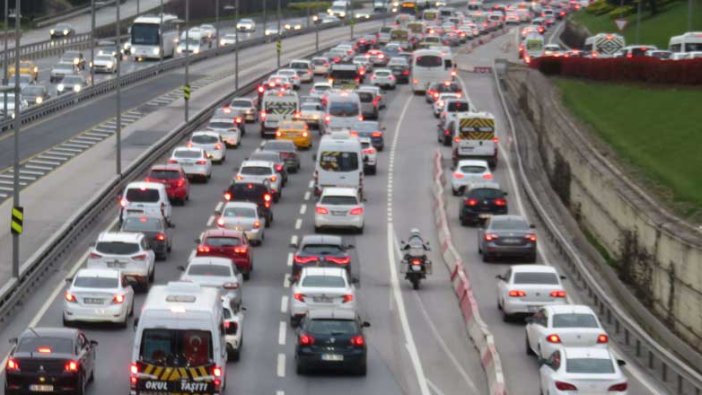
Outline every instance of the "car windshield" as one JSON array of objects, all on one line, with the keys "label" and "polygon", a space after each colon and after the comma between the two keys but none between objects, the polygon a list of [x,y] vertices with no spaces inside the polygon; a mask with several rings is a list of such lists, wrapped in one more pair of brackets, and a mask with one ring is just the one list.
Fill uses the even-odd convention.
[{"label": "car windshield", "polygon": [[114,241],[105,241],[101,242],[98,242],[95,247],[95,250],[100,253],[114,255],[129,255],[138,253],[140,251],[140,247],[137,243]]},{"label": "car windshield", "polygon": [[108,289],[117,288],[119,285],[119,279],[115,277],[105,277],[79,276],[75,278],[73,285],[74,287],[97,288]]},{"label": "car windshield", "polygon": [[552,319],[553,321],[552,327],[557,328],[598,328],[599,326],[596,319],[592,314],[574,313],[569,313],[567,314],[555,314]]},{"label": "car windshield", "polygon": [[237,100],[233,100],[231,103],[231,107],[245,108],[249,108],[252,107],[252,103],[248,100],[238,99]]},{"label": "car windshield", "polygon": [[359,107],[357,102],[351,101],[334,101],[329,104],[328,113],[332,116],[354,117],[359,115]]},{"label": "car windshield", "polygon": [[22,89],[22,95],[30,96],[38,95],[42,95],[45,93],[45,89],[41,86],[27,86]]},{"label": "car windshield", "polygon": [[237,237],[207,237],[204,243],[210,246],[219,247],[231,247],[238,246],[243,244],[241,240]]},{"label": "car windshield", "polygon": [[210,331],[196,330],[168,329],[160,329],[144,329],[141,337],[140,354],[140,359],[147,363],[161,365],[190,367],[209,364],[212,359],[212,335]]},{"label": "car windshield", "polygon": [[54,69],[62,71],[71,71],[71,73],[74,69],[74,67],[72,63],[60,63],[56,65],[55,64]]},{"label": "car windshield", "polygon": [[358,204],[356,197],[350,196],[324,196],[321,200],[320,204],[331,205],[354,205]]},{"label": "car windshield", "polygon": [[325,151],[320,154],[319,165],[322,170],[334,172],[348,172],[358,170],[359,166],[359,161],[358,154],[355,152]]},{"label": "car windshield", "polygon": [[325,287],[344,288],[346,287],[346,283],[343,277],[339,276],[310,275],[308,275],[303,277],[301,285],[305,287]]},{"label": "car windshield", "polygon": [[377,131],[381,130],[380,129],[378,122],[374,121],[362,121],[364,122],[359,122],[354,124],[353,128],[358,132],[361,134],[367,133],[371,133]]},{"label": "car windshield", "polygon": [[447,111],[450,112],[468,112],[469,110],[469,106],[468,102],[462,101],[452,101],[447,104]]},{"label": "car windshield", "polygon": [[123,231],[132,232],[154,232],[163,230],[161,219],[157,218],[149,217],[128,217],[123,220],[122,229]]},{"label": "car windshield", "polygon": [[568,358],[566,361],[566,372],[578,374],[611,374],[615,372],[614,365],[610,359],[600,358]]},{"label": "car windshield", "polygon": [[199,134],[201,135],[193,135],[191,138],[191,142],[199,144],[213,144],[218,142],[219,140],[216,136],[203,134]]},{"label": "car windshield", "polygon": [[473,198],[480,199],[493,199],[500,198],[504,196],[504,194],[501,190],[492,188],[481,188],[477,189],[469,190],[468,194]]},{"label": "car windshield", "polygon": [[125,198],[130,202],[154,203],[160,201],[160,195],[158,189],[146,188],[129,188],[125,194]]},{"label": "car windshield", "polygon": [[99,55],[95,57],[95,60],[104,61],[112,61],[113,59],[114,58],[110,55]]},{"label": "car windshield", "polygon": [[543,272],[519,272],[514,274],[513,281],[514,284],[535,284],[554,285],[558,285],[558,279],[557,275],[553,273]]},{"label": "car windshield", "polygon": [[350,320],[315,319],[309,321],[305,328],[307,332],[317,335],[327,336],[350,335],[357,333],[357,329],[354,321]]},{"label": "car windshield", "polygon": [[155,169],[151,170],[148,176],[149,178],[160,179],[160,180],[167,179],[172,180],[180,178],[180,172],[176,170]]},{"label": "car windshield", "polygon": [[256,218],[256,209],[247,207],[229,207],[225,208],[222,215],[225,217],[239,217]]},{"label": "car windshield", "polygon": [[466,166],[462,166],[460,167],[460,171],[465,174],[481,174],[487,170],[486,167],[473,165],[468,165]]},{"label": "car windshield", "polygon": [[321,105],[314,103],[306,103],[301,106],[301,110],[304,111],[321,111]]},{"label": "car windshield", "polygon": [[232,275],[231,267],[222,265],[196,264],[194,265],[190,265],[188,269],[188,275],[209,276],[228,277]]},{"label": "car windshield", "polygon": [[251,160],[258,160],[272,162],[277,163],[281,163],[282,161],[280,157],[280,154],[276,152],[264,151],[259,151],[261,152],[256,152],[252,154],[249,158]]},{"label": "car windshield", "polygon": [[16,352],[27,353],[36,353],[34,352],[42,353],[65,354],[73,355],[74,353],[73,343],[72,339],[42,336],[37,336],[33,334],[20,339],[17,346]]},{"label": "car windshield", "polygon": [[200,151],[194,150],[178,150],[174,152],[174,157],[179,158],[200,158],[202,155]]},{"label": "car windshield", "polygon": [[145,24],[138,23],[131,26],[131,43],[134,45],[159,45],[160,40],[159,27],[157,24]]},{"label": "car windshield", "polygon": [[65,84],[81,84],[84,82],[83,81],[82,77],[78,76],[66,76],[63,80],[62,82]]},{"label": "car windshield", "polygon": [[343,249],[339,245],[317,244],[307,244],[302,247],[302,252],[306,254],[315,255],[338,255],[344,253]]},{"label": "car windshield", "polygon": [[266,175],[270,175],[273,173],[273,169],[269,167],[259,166],[246,166],[241,168],[240,173],[240,174],[245,175],[253,175],[257,176]]},{"label": "car windshield", "polygon": [[529,229],[529,224],[525,220],[521,219],[510,219],[500,218],[500,216],[495,216],[497,217],[493,217],[490,223],[490,229],[497,230],[525,230]]},{"label": "car windshield", "polygon": [[[415,61],[415,65],[421,67],[442,67],[442,59],[440,56],[432,55],[426,55],[424,56],[418,56]],[[428,38],[424,40],[429,42]]]}]

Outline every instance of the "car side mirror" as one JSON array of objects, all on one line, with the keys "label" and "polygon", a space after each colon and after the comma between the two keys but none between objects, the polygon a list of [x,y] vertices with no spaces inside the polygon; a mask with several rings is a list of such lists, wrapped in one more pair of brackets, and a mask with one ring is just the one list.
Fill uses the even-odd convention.
[{"label": "car side mirror", "polygon": [[495,276],[497,279],[501,280],[506,281],[504,275],[500,274],[499,274]]},{"label": "car side mirror", "polygon": [[241,306],[240,305],[239,310],[243,311],[247,311],[247,308],[243,306]]},{"label": "car side mirror", "polygon": [[385,131],[387,129],[386,126],[382,126],[381,129],[381,130]]},{"label": "car side mirror", "polygon": [[96,246],[96,242],[92,242],[88,245],[91,247],[95,247]]},{"label": "car side mirror", "polygon": [[560,275],[560,279],[562,280],[566,280],[568,278],[564,275]]},{"label": "car side mirror", "polygon": [[221,210],[215,210],[214,213],[219,216],[222,214]]},{"label": "car side mirror", "polygon": [[534,229],[537,227],[533,224],[531,224],[530,223],[529,228]]},{"label": "car side mirror", "polygon": [[182,271],[180,272],[185,272],[186,268],[184,266],[180,265],[178,267],[177,265],[177,270]]},{"label": "car side mirror", "polygon": [[298,248],[298,243],[292,243],[292,241],[289,245],[290,248]]},{"label": "car side mirror", "polygon": [[65,282],[70,283],[73,281],[73,277],[67,277],[66,279],[65,277]]},{"label": "car side mirror", "polygon": [[201,242],[200,238],[198,237],[199,238],[195,238],[194,241],[196,244],[200,244]]},{"label": "car side mirror", "polygon": [[94,340],[90,340],[90,345],[94,347],[98,345],[99,344],[98,341]]},{"label": "car side mirror", "polygon": [[358,277],[354,277],[351,279],[351,283],[354,284],[358,284],[360,283],[360,279]]},{"label": "car side mirror", "polygon": [[168,225],[169,228],[175,228],[176,226],[173,222],[169,222]]},{"label": "car side mirror", "polygon": [[9,341],[10,344],[13,345],[17,344],[18,340],[18,338],[14,337],[16,338],[10,338]]},{"label": "car side mirror", "polygon": [[355,245],[351,244],[347,244],[345,247],[345,249],[354,249],[355,247]]},{"label": "car side mirror", "polygon": [[369,322],[365,321],[362,323],[362,327],[366,328],[371,326],[371,324]]},{"label": "car side mirror", "polygon": [[542,365],[550,366],[550,364],[548,360],[543,358],[539,358],[538,361],[539,366],[544,366]]},{"label": "car side mirror", "polygon": [[626,361],[618,359],[617,362],[618,366],[624,366],[626,365]]},{"label": "car side mirror", "polygon": [[138,326],[139,321],[139,317],[135,317],[137,318],[134,318],[133,323],[133,327],[135,331]]},{"label": "car side mirror", "polygon": [[318,155],[314,154],[312,156],[313,161],[316,161],[317,160],[317,156]]},{"label": "car side mirror", "polygon": [[507,192],[503,192],[503,196],[507,196],[509,194]]}]

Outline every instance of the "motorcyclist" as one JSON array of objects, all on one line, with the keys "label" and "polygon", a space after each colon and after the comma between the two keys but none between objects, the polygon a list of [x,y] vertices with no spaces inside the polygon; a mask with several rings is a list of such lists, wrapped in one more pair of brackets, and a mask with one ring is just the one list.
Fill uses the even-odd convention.
[{"label": "motorcyclist", "polygon": [[428,243],[424,241],[418,228],[412,228],[407,243],[403,245],[402,250],[406,251],[405,256],[405,260],[408,260],[410,253],[409,255],[410,250],[415,249],[421,249],[424,251],[429,251],[430,249]]}]

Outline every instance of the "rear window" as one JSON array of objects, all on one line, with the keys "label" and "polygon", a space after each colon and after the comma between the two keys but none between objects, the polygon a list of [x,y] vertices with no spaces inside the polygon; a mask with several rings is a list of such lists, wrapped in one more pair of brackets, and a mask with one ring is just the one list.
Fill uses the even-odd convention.
[{"label": "rear window", "polygon": [[566,361],[566,372],[570,373],[611,374],[615,372],[613,363],[610,359],[598,358],[568,358]]},{"label": "rear window", "polygon": [[95,250],[100,253],[114,255],[129,255],[137,253],[140,251],[140,247],[138,243],[133,243],[114,241],[105,241],[103,242],[98,242],[96,245]]},{"label": "rear window", "polygon": [[548,273],[534,272],[532,273],[524,272],[522,273],[515,273],[513,279],[513,284],[537,284],[558,285],[558,277],[552,273]]},{"label": "rear window", "polygon": [[378,70],[380,71],[376,71],[375,73],[377,76],[386,77],[392,74],[388,71],[384,70]]},{"label": "rear window", "polygon": [[468,174],[480,174],[486,171],[486,167],[472,165],[470,166],[464,166],[460,167],[460,171],[463,173]]},{"label": "rear window", "polygon": [[216,247],[231,247],[238,246],[243,244],[240,238],[234,237],[207,237],[205,240],[205,244]]},{"label": "rear window", "polygon": [[229,207],[224,210],[222,214],[225,217],[239,217],[256,218],[256,210],[252,208],[246,207]]},{"label": "rear window", "polygon": [[305,70],[309,68],[309,66],[307,63],[303,62],[294,62],[290,64],[290,68],[296,69],[300,69]]},{"label": "rear window", "polygon": [[356,333],[357,329],[354,321],[348,320],[325,320],[316,319],[314,320],[310,320],[305,329],[309,332],[318,335],[336,336],[343,335],[351,335]]},{"label": "rear window", "polygon": [[373,96],[371,93],[367,92],[358,92],[358,96],[359,96],[361,102],[365,103],[372,102],[373,100]]},{"label": "rear window", "polygon": [[191,275],[214,276],[225,277],[232,276],[231,267],[220,265],[191,265],[188,270],[188,274]]},{"label": "rear window", "polygon": [[270,141],[266,142],[262,149],[268,151],[282,151],[289,150],[294,151],[294,147],[292,142],[278,141]]},{"label": "rear window", "polygon": [[148,177],[150,178],[161,179],[179,179],[180,177],[180,172],[176,170],[151,170]]},{"label": "rear window", "polygon": [[501,190],[497,189],[489,188],[482,188],[469,191],[469,196],[478,199],[492,199],[501,198],[505,195]]},{"label": "rear window", "polygon": [[268,191],[266,186],[258,184],[242,183],[235,183],[230,189],[233,199],[245,199],[249,198],[253,199],[257,199],[259,198]]},{"label": "rear window", "polygon": [[302,251],[307,254],[316,255],[338,255],[344,253],[343,249],[337,245],[313,244],[308,244],[303,246]]},{"label": "rear window", "polygon": [[590,314],[557,314],[553,316],[553,322],[552,326],[555,328],[598,328],[598,324],[594,316]]},{"label": "rear window", "polygon": [[357,170],[359,167],[359,161],[358,154],[354,152],[325,151],[320,154],[319,165],[322,170],[329,171],[347,172]]},{"label": "rear window", "polygon": [[454,101],[456,102],[452,102],[448,103],[447,107],[447,111],[450,112],[468,112],[470,108],[469,109],[469,105],[467,102],[459,101]]},{"label": "rear window", "polygon": [[328,61],[324,59],[313,59],[312,62],[315,65],[323,65],[328,63]]},{"label": "rear window", "polygon": [[152,203],[159,202],[160,197],[159,191],[157,189],[141,188],[129,188],[126,193],[125,198],[130,202],[135,202]]},{"label": "rear window", "polygon": [[424,56],[418,56],[416,59],[415,64],[420,67],[442,67],[442,58],[438,56],[432,55],[426,55]]},{"label": "rear window", "polygon": [[77,287],[96,288],[104,288],[102,289],[117,288],[119,285],[118,278],[92,277],[76,277],[74,281],[73,286]]},{"label": "rear window", "polygon": [[174,152],[174,156],[177,158],[189,158],[193,159],[202,157],[200,151],[192,150],[179,150]]},{"label": "rear window", "polygon": [[330,86],[325,84],[326,85],[316,85],[313,87],[316,91],[321,92],[327,91],[328,90],[332,88]]},{"label": "rear window", "polygon": [[356,70],[345,70],[333,69],[331,73],[330,77],[334,79],[345,80],[351,80],[355,79],[358,75],[358,74]]},{"label": "rear window", "polygon": [[228,129],[233,128],[233,123],[229,122],[224,122],[219,121],[215,122],[210,122],[208,126],[209,128],[216,129]]},{"label": "rear window", "polygon": [[218,142],[219,140],[217,137],[209,135],[195,135],[191,137],[191,141],[194,143],[203,144],[213,144]]},{"label": "rear window", "polygon": [[234,100],[231,102],[231,106],[234,107],[251,107],[252,105],[252,103],[248,100]]},{"label": "rear window", "polygon": [[357,102],[353,101],[334,101],[329,104],[328,112],[331,116],[354,117],[359,115],[359,107]]},{"label": "rear window", "polygon": [[274,170],[269,167],[257,166],[246,166],[241,168],[240,173],[240,174],[245,175],[254,175],[258,176],[265,175],[271,175],[273,171]]},{"label": "rear window", "polygon": [[128,217],[123,220],[122,229],[123,231],[132,232],[139,232],[158,231],[162,230],[162,225],[161,220],[157,218],[147,217]]},{"label": "rear window", "polygon": [[69,354],[74,354],[73,343],[72,339],[59,338],[53,337],[39,337],[32,335],[27,337],[20,339],[17,348],[17,352],[28,353],[43,352]]},{"label": "rear window", "polygon": [[500,218],[500,215],[492,219],[490,223],[490,228],[497,230],[525,230],[529,229],[529,224],[524,220],[519,219],[519,220],[515,219],[505,220]]},{"label": "rear window", "polygon": [[329,276],[312,275],[308,276],[305,276],[301,284],[302,286],[309,287],[329,287],[342,288],[346,287],[346,283],[343,277],[337,276]]},{"label": "rear window", "polygon": [[357,199],[352,196],[326,196],[321,199],[321,204],[332,205],[354,205],[358,204]]}]

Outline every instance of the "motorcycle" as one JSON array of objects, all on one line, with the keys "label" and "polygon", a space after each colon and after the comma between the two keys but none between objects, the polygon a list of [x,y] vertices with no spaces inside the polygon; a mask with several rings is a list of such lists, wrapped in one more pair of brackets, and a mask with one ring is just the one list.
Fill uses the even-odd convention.
[{"label": "motorcycle", "polygon": [[426,279],[427,275],[432,273],[432,263],[427,257],[426,252],[430,250],[427,242],[426,250],[424,245],[419,246],[405,243],[407,242],[402,241],[402,250],[407,250],[403,258],[400,272],[405,274],[405,279],[410,281],[414,290],[419,289],[421,280]]}]

